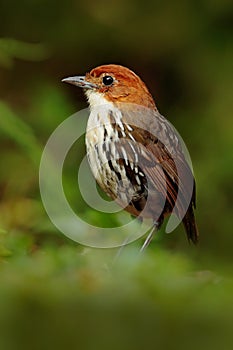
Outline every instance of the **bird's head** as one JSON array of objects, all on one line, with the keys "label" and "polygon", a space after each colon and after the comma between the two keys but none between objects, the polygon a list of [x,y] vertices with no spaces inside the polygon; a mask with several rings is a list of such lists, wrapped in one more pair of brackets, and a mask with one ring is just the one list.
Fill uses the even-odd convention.
[{"label": "bird's head", "polygon": [[132,71],[129,69],[120,65],[109,64],[100,66],[93,69],[84,76],[75,76],[63,79],[62,81],[68,83],[84,88],[86,94],[91,108],[110,102],[115,103],[133,103],[151,108],[156,109],[154,101],[144,82]]}]

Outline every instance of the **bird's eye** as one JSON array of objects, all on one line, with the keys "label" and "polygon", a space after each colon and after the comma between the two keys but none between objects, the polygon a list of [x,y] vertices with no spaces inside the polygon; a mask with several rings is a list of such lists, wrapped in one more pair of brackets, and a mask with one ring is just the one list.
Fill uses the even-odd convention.
[{"label": "bird's eye", "polygon": [[112,84],[114,80],[112,76],[107,75],[105,76],[104,76],[102,80],[104,85],[107,86],[113,85]]}]

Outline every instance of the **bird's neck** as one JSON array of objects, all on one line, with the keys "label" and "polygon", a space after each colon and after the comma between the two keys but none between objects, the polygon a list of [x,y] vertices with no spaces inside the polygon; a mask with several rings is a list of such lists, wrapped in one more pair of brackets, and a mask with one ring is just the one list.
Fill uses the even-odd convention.
[{"label": "bird's neck", "polygon": [[155,110],[157,110],[156,106],[152,97],[148,92],[148,97],[143,99],[143,98],[140,94],[138,98],[130,98],[130,96],[127,97],[127,99],[120,99],[122,98],[115,99],[113,98],[112,100],[107,96],[102,93],[91,90],[86,90],[85,93],[87,97],[89,105],[91,110],[104,106],[110,109],[119,108],[119,105],[128,104],[134,105],[133,104],[148,108]]},{"label": "bird's neck", "polygon": [[96,92],[92,90],[86,90],[85,93],[87,97],[89,105],[91,110],[93,110],[100,107],[105,105],[109,105],[109,107],[113,107],[114,106],[112,102],[108,101],[102,93]]}]

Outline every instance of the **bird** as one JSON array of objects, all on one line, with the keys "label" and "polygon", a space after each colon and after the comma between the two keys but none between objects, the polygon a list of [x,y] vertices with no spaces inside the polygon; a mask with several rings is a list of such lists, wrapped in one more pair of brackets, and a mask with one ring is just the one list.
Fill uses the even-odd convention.
[{"label": "bird", "polygon": [[152,219],[153,226],[142,247],[142,251],[149,245],[155,234],[161,227],[166,216],[174,212],[183,224],[189,242],[198,243],[199,235],[194,213],[196,206],[196,188],[194,176],[184,154],[181,141],[176,131],[165,117],[160,114],[153,98],[146,85],[138,75],[128,68],[117,64],[107,64],[96,67],[82,76],[71,76],[61,81],[84,89],[90,109],[85,139],[89,164],[92,172],[101,189],[131,215],[142,221],[146,218]]}]

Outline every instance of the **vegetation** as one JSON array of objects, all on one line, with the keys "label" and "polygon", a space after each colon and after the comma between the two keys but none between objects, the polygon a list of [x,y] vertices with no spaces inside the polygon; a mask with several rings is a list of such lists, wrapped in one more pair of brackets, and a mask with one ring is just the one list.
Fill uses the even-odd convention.
[{"label": "vegetation", "polygon": [[[232,349],[233,293],[232,177],[233,173],[232,145],[232,60],[233,56],[232,37],[232,1],[211,1],[163,2],[119,1],[111,3],[104,1],[51,1],[47,3],[41,0],[36,2],[5,2],[1,3],[0,44],[0,140],[1,144],[0,187],[0,349],[17,349],[77,348],[84,349],[140,349],[149,347],[167,349],[220,349]],[[197,217],[200,233],[200,243],[196,248],[188,244],[181,226],[169,235],[162,230],[143,255],[138,255],[141,239],[124,248],[118,257],[116,249],[96,249],[82,246],[64,236],[50,221],[43,207],[39,191],[38,174],[40,159],[46,141],[55,128],[74,112],[87,106],[79,90],[60,84],[61,78],[75,74],[83,74],[91,68],[104,63],[119,63],[134,69],[149,86],[160,110],[180,132],[191,154],[197,182]],[[65,163],[63,180],[65,192],[74,210],[87,220],[100,226],[121,224],[122,214],[108,215],[93,211],[83,200],[77,185],[78,166],[85,153],[84,141],[80,140],[71,148]]]}]

